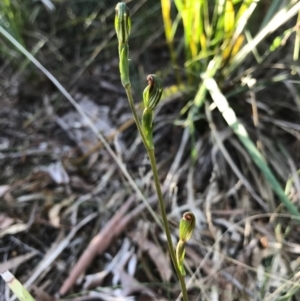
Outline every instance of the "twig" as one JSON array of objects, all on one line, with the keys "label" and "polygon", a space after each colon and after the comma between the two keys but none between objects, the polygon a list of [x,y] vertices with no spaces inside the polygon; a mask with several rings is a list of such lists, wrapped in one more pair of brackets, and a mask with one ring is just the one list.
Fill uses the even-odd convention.
[{"label": "twig", "polygon": [[59,291],[60,295],[65,295],[70,289],[90,264],[96,256],[98,254],[104,251],[111,242],[116,235],[116,227],[133,202],[134,198],[131,197],[124,203],[118,211],[105,226],[92,240],[71,271],[68,277],[64,282]]}]

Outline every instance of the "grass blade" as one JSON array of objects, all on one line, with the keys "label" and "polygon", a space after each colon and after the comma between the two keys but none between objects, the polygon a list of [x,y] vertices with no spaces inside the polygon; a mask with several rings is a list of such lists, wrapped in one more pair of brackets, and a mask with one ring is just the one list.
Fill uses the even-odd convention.
[{"label": "grass blade", "polygon": [[[161,6],[163,19],[165,34],[169,49],[172,64],[175,66],[177,65],[176,58],[176,54],[174,48],[174,23],[175,23],[175,27],[177,28],[177,23],[176,25],[175,21],[173,24],[171,17],[171,1],[169,0],[161,0]],[[175,69],[175,74],[177,83],[179,86],[181,82],[180,75],[177,69]]]},{"label": "grass blade", "polygon": [[20,301],[35,301],[35,300],[32,296],[22,284],[15,278],[13,274],[12,274],[8,271],[4,271],[6,272],[1,273],[1,275],[3,279],[15,295]]},{"label": "grass blade", "polygon": [[294,215],[300,217],[300,214],[296,207],[288,198],[277,180],[265,161],[263,157],[249,137],[247,132],[245,128],[238,120],[235,114],[224,95],[221,92],[216,82],[213,78],[209,77],[204,80],[204,84],[209,92],[213,100],[226,121],[240,140],[250,155],[252,159],[257,166],[261,171],[281,201],[286,207],[289,212]]},{"label": "grass blade", "polygon": [[300,12],[299,10],[297,21],[297,23],[295,27],[296,27],[296,31],[295,44],[293,56],[293,60],[296,61],[299,59],[300,47]]},{"label": "grass blade", "polygon": [[251,42],[247,43],[233,59],[231,64],[228,70],[228,74],[229,73],[233,72],[246,58],[249,53],[252,52],[255,47],[264,39],[270,34],[275,31],[299,12],[300,8],[300,3],[299,1],[288,10],[285,8],[281,9],[272,19],[254,38]]},{"label": "grass blade", "polygon": [[263,29],[268,23],[272,17],[280,8],[280,7],[283,3],[283,1],[281,0],[273,0],[269,9],[264,19],[260,28],[261,29]]}]

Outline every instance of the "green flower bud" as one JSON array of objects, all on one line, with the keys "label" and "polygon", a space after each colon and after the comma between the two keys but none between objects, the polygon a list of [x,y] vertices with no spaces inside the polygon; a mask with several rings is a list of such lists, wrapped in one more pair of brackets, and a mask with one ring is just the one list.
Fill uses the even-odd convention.
[{"label": "green flower bud", "polygon": [[182,218],[180,222],[179,229],[179,238],[180,240],[185,242],[189,240],[191,237],[193,233],[195,226],[196,221],[195,218],[194,214],[190,212],[185,212],[187,213],[184,213]]},{"label": "green flower bud", "polygon": [[185,244],[191,237],[193,233],[195,226],[195,222],[196,222],[194,214],[190,212],[185,212],[187,213],[184,213],[179,226],[179,241],[176,248],[176,258],[179,270],[182,275],[185,276],[184,264],[185,250]]},{"label": "green flower bud", "polygon": [[115,28],[119,44],[123,44],[128,43],[128,41],[131,29],[131,21],[128,8],[125,3],[121,2],[117,4],[115,11],[116,12],[115,19]]},{"label": "green flower bud", "polygon": [[161,79],[157,76],[153,74],[147,76],[148,85],[145,89],[143,93],[143,97],[144,105],[147,110],[154,110],[161,98],[162,94],[162,84]]}]

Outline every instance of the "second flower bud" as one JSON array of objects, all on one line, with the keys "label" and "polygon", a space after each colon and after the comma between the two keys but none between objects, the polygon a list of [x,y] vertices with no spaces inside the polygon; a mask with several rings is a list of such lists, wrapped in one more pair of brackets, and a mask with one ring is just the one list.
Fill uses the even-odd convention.
[{"label": "second flower bud", "polygon": [[145,109],[150,110],[154,110],[159,102],[161,98],[162,94],[162,83],[161,79],[157,76],[153,74],[147,76],[148,85],[145,89],[143,93],[143,97],[144,105]]}]

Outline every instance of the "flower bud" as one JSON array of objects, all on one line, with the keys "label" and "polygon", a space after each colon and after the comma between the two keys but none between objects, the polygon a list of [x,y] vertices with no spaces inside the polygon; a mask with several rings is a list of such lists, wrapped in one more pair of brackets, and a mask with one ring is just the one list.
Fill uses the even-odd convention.
[{"label": "flower bud", "polygon": [[162,94],[162,84],[161,79],[157,76],[153,74],[147,76],[148,85],[145,89],[143,93],[143,97],[144,105],[145,109],[150,110],[154,110],[161,98]]},{"label": "flower bud", "polygon": [[179,226],[179,241],[176,248],[176,258],[178,266],[179,269],[182,276],[185,276],[184,262],[185,252],[185,244],[191,237],[193,233],[195,226],[195,222],[196,222],[194,214],[190,212],[185,212],[187,213],[184,213]]},{"label": "flower bud", "polygon": [[131,21],[128,8],[125,3],[121,2],[117,4],[115,11],[116,12],[115,17],[115,28],[119,44],[123,44],[128,43],[128,41],[131,29]]},{"label": "flower bud", "polygon": [[179,239],[184,242],[189,240],[191,237],[193,233],[195,226],[196,221],[195,218],[194,214],[190,212],[185,212],[187,213],[184,213],[182,218],[180,222],[179,229]]}]

